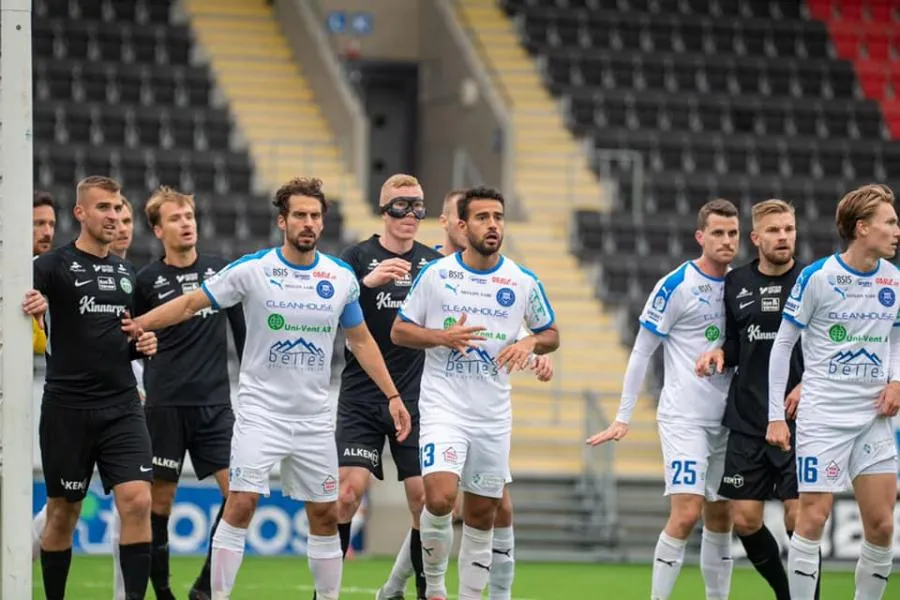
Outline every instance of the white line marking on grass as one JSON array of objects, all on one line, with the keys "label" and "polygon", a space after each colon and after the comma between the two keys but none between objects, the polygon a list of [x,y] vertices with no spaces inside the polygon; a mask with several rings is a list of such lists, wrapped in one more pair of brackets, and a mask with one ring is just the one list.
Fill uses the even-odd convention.
[{"label": "white line marking on grass", "polygon": [[[239,594],[244,591],[268,591],[283,592],[292,591],[311,592],[315,591],[315,586],[307,584],[293,584],[275,583],[263,584],[250,583],[246,584],[238,584],[233,592]],[[369,588],[350,586],[342,586],[340,594],[345,595],[370,597],[374,598],[378,590],[374,588]],[[93,581],[80,582],[77,587],[88,589],[109,589],[111,592],[111,587],[109,583],[105,583]],[[514,597],[512,600],[539,600],[532,598]],[[33,588],[41,588],[42,584],[36,581]],[[458,598],[455,596],[450,596],[450,598]]]}]

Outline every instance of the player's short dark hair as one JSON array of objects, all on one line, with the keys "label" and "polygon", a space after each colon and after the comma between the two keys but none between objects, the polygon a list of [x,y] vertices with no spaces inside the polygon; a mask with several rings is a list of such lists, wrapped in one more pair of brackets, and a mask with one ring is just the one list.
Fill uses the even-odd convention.
[{"label": "player's short dark hair", "polygon": [[37,208],[43,206],[48,206],[55,211],[56,209],[55,203],[51,194],[48,192],[41,190],[36,190],[33,195],[33,208]]},{"label": "player's short dark hair", "polygon": [[286,218],[288,214],[290,205],[290,198],[295,195],[316,198],[320,202],[323,215],[327,213],[329,204],[322,189],[323,183],[321,179],[315,178],[294,178],[283,185],[276,191],[275,198],[272,204],[278,209],[279,215]]},{"label": "player's short dark hair", "polygon": [[706,228],[710,215],[716,215],[724,217],[739,217],[739,211],[732,202],[728,200],[719,198],[708,202],[701,207],[698,212],[697,225],[697,229],[701,231]]},{"label": "player's short dark hair", "polygon": [[838,233],[843,241],[848,243],[856,239],[856,225],[859,220],[868,221],[873,217],[881,203],[887,203],[893,205],[895,200],[893,191],[888,186],[881,184],[867,184],[849,192],[841,199],[836,210],[835,222]]},{"label": "player's short dark hair", "polygon": [[465,190],[457,204],[458,217],[465,221],[467,218],[469,206],[473,200],[495,200],[505,206],[505,202],[503,196],[497,189],[484,186],[480,186]]}]

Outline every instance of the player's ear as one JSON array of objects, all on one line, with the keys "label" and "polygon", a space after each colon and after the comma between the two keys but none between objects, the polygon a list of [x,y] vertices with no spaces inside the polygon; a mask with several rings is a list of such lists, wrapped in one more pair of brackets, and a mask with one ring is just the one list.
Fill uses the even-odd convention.
[{"label": "player's ear", "polygon": [[758,247],[760,244],[760,238],[758,234],[755,230],[751,230],[750,233],[750,238],[753,244]]},{"label": "player's ear", "polygon": [[702,230],[696,230],[695,233],[695,239],[697,243],[701,246],[703,246],[703,234]]},{"label": "player's ear", "polygon": [[280,230],[285,231],[286,229],[286,220],[284,216],[280,214],[277,217],[277,225]]},{"label": "player's ear", "polygon": [[156,238],[160,240],[162,240],[163,236],[163,231],[161,226],[160,225],[157,225],[153,226],[153,232]]},{"label": "player's ear", "polygon": [[84,207],[80,203],[76,203],[73,209],[73,214],[79,222],[83,221],[85,214]]}]

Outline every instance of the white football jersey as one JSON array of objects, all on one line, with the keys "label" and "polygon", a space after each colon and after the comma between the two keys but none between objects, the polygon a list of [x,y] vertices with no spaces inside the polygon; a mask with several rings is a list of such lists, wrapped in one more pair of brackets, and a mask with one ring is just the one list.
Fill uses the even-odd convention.
[{"label": "white football jersey", "polygon": [[724,278],[715,278],[702,273],[692,261],[688,261],[661,279],[650,294],[639,320],[644,328],[663,338],[664,358],[664,381],[657,413],[657,420],[669,422],[683,421],[697,424],[720,425],[724,413],[727,395],[733,370],[728,368],[723,373],[701,378],[696,375],[694,367],[701,354],[722,345],[725,333]]},{"label": "white football jersey", "polygon": [[826,419],[829,423],[853,427],[867,425],[876,415],[875,401],[888,381],[890,338],[892,327],[899,325],[897,297],[900,292],[900,271],[891,263],[881,259],[875,269],[867,273],[855,272],[836,254],[819,260],[805,268],[798,279],[785,306],[784,318],[802,328],[802,348],[805,366],[799,411],[800,418]]},{"label": "white football jersey", "polygon": [[245,315],[247,334],[241,362],[238,390],[238,411],[250,409],[293,419],[319,417],[331,423],[331,414],[328,401],[332,353],[337,326],[355,327],[364,321],[358,304],[359,288],[355,274],[347,264],[336,258],[317,252],[315,260],[308,266],[294,265],[285,260],[279,248],[263,250],[240,258],[203,283],[201,287],[217,310],[241,303]]},{"label": "white football jersey", "polygon": [[427,348],[419,402],[422,424],[466,422],[478,427],[510,428],[511,422],[510,385],[506,369],[498,369],[494,361],[502,349],[516,342],[523,321],[532,332],[540,332],[552,326],[556,316],[536,275],[508,258],[501,256],[497,265],[489,271],[477,271],[464,264],[460,252],[431,262],[418,275],[399,314],[401,319],[429,329],[446,329],[466,314],[466,326],[483,326],[487,329],[481,333],[486,339],[463,354],[445,347]]}]

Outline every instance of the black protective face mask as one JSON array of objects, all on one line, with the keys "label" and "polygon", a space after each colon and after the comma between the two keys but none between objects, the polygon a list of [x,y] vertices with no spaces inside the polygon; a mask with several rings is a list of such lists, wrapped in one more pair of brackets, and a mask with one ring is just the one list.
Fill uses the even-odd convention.
[{"label": "black protective face mask", "polygon": [[404,218],[407,214],[413,214],[417,220],[423,220],[426,215],[426,211],[423,198],[419,197],[396,197],[387,204],[381,207],[381,212],[393,218],[400,219]]}]

